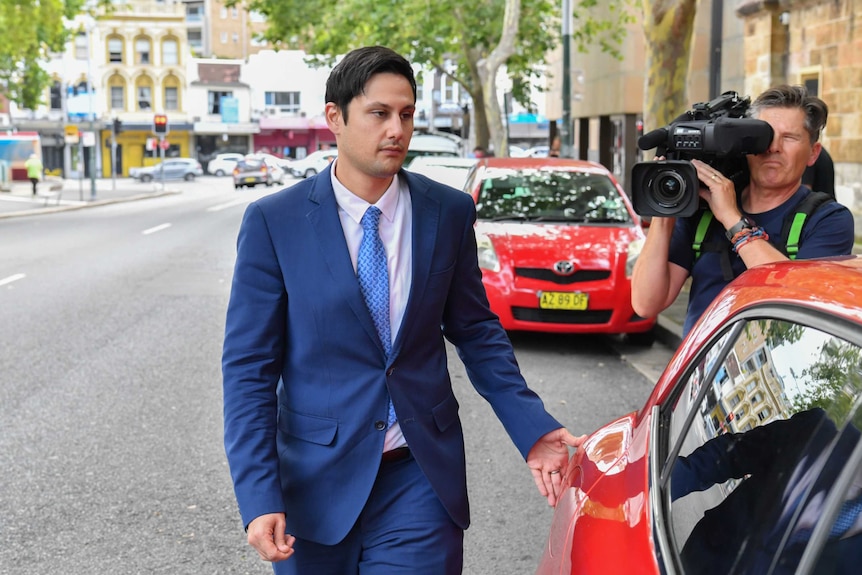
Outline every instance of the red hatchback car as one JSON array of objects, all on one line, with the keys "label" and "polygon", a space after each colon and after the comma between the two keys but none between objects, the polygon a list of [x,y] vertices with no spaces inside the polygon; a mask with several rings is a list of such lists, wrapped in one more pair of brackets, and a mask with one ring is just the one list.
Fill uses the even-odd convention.
[{"label": "red hatchback car", "polygon": [[639,343],[651,344],[654,338],[655,318],[640,318],[631,307],[631,272],[645,237],[640,221],[623,190],[607,169],[597,163],[555,158],[484,158],[479,160],[468,176],[464,189],[474,197],[477,208],[477,237],[480,267],[491,307],[507,330],[577,333],[625,333]]},{"label": "red hatchback car", "polygon": [[784,262],[751,268],[727,287],[704,314],[673,356],[644,407],[595,431],[570,460],[563,478],[564,490],[557,505],[538,574],[841,574],[860,573],[862,560],[862,257],[849,256],[815,261]]}]

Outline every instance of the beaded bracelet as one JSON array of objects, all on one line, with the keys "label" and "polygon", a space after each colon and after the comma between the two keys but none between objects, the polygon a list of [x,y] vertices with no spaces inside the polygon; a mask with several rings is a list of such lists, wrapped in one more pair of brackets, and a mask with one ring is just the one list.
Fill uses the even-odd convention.
[{"label": "beaded bracelet", "polygon": [[733,236],[733,248],[734,252],[738,253],[739,248],[749,242],[758,239],[767,240],[770,238],[763,228],[759,227],[749,229],[745,229]]}]

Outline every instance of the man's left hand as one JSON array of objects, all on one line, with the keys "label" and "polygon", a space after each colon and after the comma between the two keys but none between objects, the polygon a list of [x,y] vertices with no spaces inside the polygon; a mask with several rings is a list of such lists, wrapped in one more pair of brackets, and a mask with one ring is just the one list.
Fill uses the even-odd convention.
[{"label": "man's left hand", "polygon": [[585,434],[576,438],[563,427],[543,435],[532,447],[527,456],[527,462],[540,493],[546,497],[550,506],[555,507],[562,490],[563,475],[566,470],[569,458],[569,452],[568,447],[579,448],[586,438]]}]

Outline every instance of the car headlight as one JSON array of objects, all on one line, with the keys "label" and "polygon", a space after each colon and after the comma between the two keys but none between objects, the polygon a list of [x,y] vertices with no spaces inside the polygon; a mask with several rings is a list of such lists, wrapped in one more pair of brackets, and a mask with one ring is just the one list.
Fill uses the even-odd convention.
[{"label": "car headlight", "polygon": [[644,244],[644,239],[638,239],[629,243],[627,251],[626,268],[626,277],[629,278],[632,276],[634,266],[640,254]]},{"label": "car headlight", "polygon": [[478,234],[477,237],[478,259],[479,266],[480,268],[495,272],[500,272],[500,267],[499,260],[490,237],[484,234]]}]

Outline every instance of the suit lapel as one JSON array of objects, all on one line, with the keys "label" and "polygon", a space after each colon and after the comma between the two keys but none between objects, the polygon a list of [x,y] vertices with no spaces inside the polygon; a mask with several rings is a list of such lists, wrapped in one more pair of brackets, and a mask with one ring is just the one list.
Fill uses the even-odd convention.
[{"label": "suit lapel", "polygon": [[413,273],[410,292],[399,332],[393,346],[393,358],[397,355],[414,322],[413,318],[421,311],[423,298],[429,275],[437,236],[440,216],[440,205],[438,200],[433,197],[431,187],[402,169],[398,175],[407,181],[411,196],[412,210],[412,252],[413,258],[412,267]]},{"label": "suit lapel", "polygon": [[347,301],[360,323],[379,349],[381,354],[385,354],[372,319],[360,290],[347,247],[338,213],[338,208],[330,178],[330,170],[328,166],[314,181],[308,196],[311,207],[306,216],[314,232],[321,247],[321,253],[335,284],[342,287]]}]

